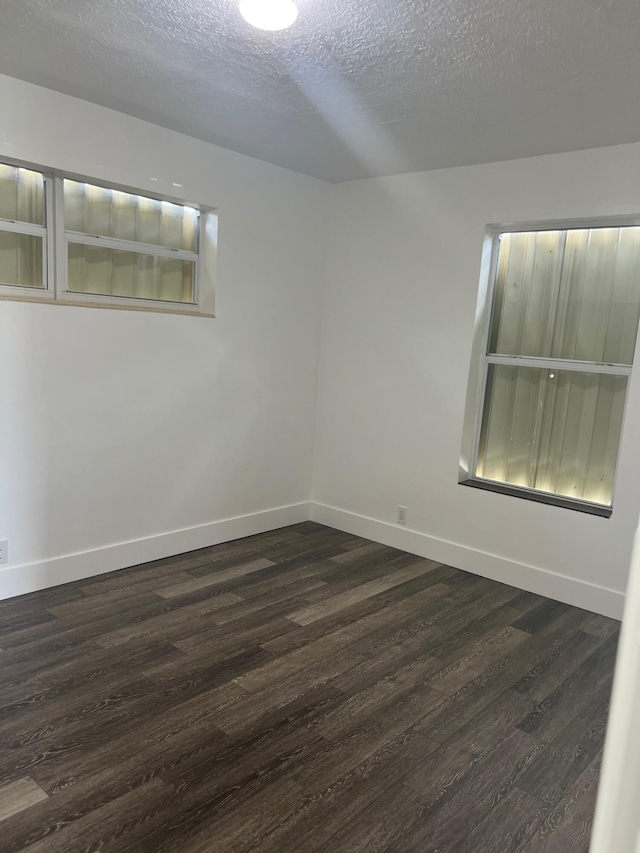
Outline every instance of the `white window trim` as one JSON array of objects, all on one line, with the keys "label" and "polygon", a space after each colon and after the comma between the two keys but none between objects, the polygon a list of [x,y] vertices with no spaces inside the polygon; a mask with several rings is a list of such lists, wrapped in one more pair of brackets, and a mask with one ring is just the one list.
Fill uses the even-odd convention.
[{"label": "white window trim", "polygon": [[[521,367],[535,367],[631,376],[632,366],[625,365],[519,356],[505,356],[488,353],[494,296],[496,283],[500,235],[505,233],[640,226],[640,215],[580,219],[494,224],[487,226],[483,245],[479,289],[464,417],[458,482],[464,485],[609,518],[612,514],[616,483],[620,464],[620,452],[617,458],[613,482],[612,502],[610,506],[485,479],[476,475],[481,431],[489,368],[489,364],[505,364]],[[620,440],[620,445],[624,432],[629,394],[629,382],[626,393]],[[640,327],[636,343],[636,353],[640,351]]]},{"label": "white window trim", "polygon": [[[218,217],[215,209],[173,197],[162,196],[152,192],[75,174],[48,169],[42,166],[2,157],[0,162],[37,171],[44,176],[45,212],[45,226],[0,219],[0,231],[37,235],[43,237],[43,287],[33,287],[0,283],[0,300],[27,302],[38,302],[79,307],[90,307],[187,315],[214,318],[214,291],[217,255],[217,233]],[[199,219],[196,252],[78,232],[64,230],[64,178],[148,198],[194,208],[199,211]],[[174,257],[195,262],[195,301],[191,303],[85,293],[67,290],[68,246],[69,242],[105,247],[161,257]]]}]

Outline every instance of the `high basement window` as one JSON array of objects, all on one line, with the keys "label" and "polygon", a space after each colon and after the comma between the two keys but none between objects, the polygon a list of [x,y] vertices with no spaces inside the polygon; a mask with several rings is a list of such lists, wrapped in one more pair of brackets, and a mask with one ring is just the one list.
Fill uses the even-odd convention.
[{"label": "high basement window", "polygon": [[461,471],[461,483],[607,516],[612,512],[616,470],[628,388],[640,319],[640,227],[630,225],[498,230],[490,236],[488,273],[479,304],[485,307],[476,362],[470,380]]},{"label": "high basement window", "polygon": [[48,290],[47,227],[48,216],[45,207],[45,181],[42,173],[29,169],[0,164],[0,279],[4,293],[22,295],[27,288],[39,292]]},{"label": "high basement window", "polygon": [[217,220],[213,212],[197,206],[140,194],[121,187],[101,185],[60,174],[2,163],[0,167],[0,297],[72,304],[202,314],[212,312]]}]

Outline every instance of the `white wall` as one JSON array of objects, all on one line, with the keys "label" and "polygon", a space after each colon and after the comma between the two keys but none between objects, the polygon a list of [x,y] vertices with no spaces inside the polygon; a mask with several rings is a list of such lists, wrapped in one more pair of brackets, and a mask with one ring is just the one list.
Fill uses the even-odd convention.
[{"label": "white wall", "polygon": [[640,713],[640,669],[637,664],[640,657],[640,529],[636,535],[623,622],[618,649],[598,797],[589,853],[638,853],[640,849],[640,815],[637,808],[640,797],[640,739],[637,723]]},{"label": "white wall", "polygon": [[[458,460],[484,229],[488,222],[639,213],[640,145],[350,183],[335,187],[30,84],[0,76],[0,154],[219,207],[220,235],[215,320],[55,306],[0,302],[0,537],[10,539],[10,563],[0,571],[0,597],[178,552],[299,520],[308,516],[315,428],[314,517],[492,577],[615,615],[620,615],[634,529],[640,506],[640,462],[634,438],[640,426],[640,370],[632,382],[613,518],[607,520],[458,486]],[[409,529],[395,526],[396,505],[409,506]],[[317,418],[316,401],[321,321],[324,325]],[[331,230],[325,288],[328,222]]]},{"label": "white wall", "polygon": [[[461,486],[457,484],[462,425],[479,279],[481,247],[486,223],[640,213],[640,144],[554,156],[354,182],[338,186],[333,190],[328,275],[325,301],[313,497],[317,519],[543,593],[613,615],[620,615],[640,503],[640,454],[637,437],[640,426],[640,369],[632,380],[613,516],[608,520]],[[410,533],[395,526],[397,504],[408,505]]]},{"label": "white wall", "polygon": [[[0,76],[0,154],[218,207],[221,216],[215,320],[80,308],[0,302],[0,538],[9,538],[10,563],[0,574],[0,597],[298,520],[308,514],[322,295],[325,268],[328,185],[67,96]],[[215,526],[217,521],[291,505],[294,509],[254,517],[245,524]],[[178,536],[147,539],[136,547],[112,548],[108,546],[201,525],[206,527]],[[73,553],[107,548],[75,559],[56,559]]]}]

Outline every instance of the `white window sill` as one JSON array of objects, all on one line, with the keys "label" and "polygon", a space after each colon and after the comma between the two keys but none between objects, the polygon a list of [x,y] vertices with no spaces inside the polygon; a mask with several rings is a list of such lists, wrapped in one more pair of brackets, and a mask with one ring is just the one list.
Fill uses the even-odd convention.
[{"label": "white window sill", "polygon": [[119,302],[100,302],[88,300],[57,299],[44,294],[36,296],[24,296],[4,294],[0,294],[0,301],[15,301],[25,303],[36,303],[50,305],[66,306],[140,312],[175,315],[205,318],[215,318],[215,314],[200,311],[195,308],[190,309],[184,308],[172,307],[126,304]]}]

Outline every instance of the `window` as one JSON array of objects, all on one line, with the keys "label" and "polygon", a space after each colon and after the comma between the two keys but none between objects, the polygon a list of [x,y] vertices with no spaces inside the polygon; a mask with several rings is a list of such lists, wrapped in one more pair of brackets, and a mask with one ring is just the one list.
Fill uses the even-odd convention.
[{"label": "window", "polygon": [[625,224],[614,227],[597,226],[498,231],[490,237],[487,291],[481,294],[481,305],[486,305],[477,371],[472,364],[461,469],[461,483],[605,515],[611,515],[617,459],[640,315],[640,227]]},{"label": "window", "polygon": [[197,207],[142,195],[120,188],[99,185],[67,176],[0,163],[0,296],[7,298],[47,299],[59,303],[210,314],[213,307],[213,268],[215,257],[217,222],[214,213]]},{"label": "window", "polygon": [[43,174],[33,170],[0,163],[0,282],[6,291],[22,294],[28,289],[47,290],[47,214],[45,208],[45,183]]}]

